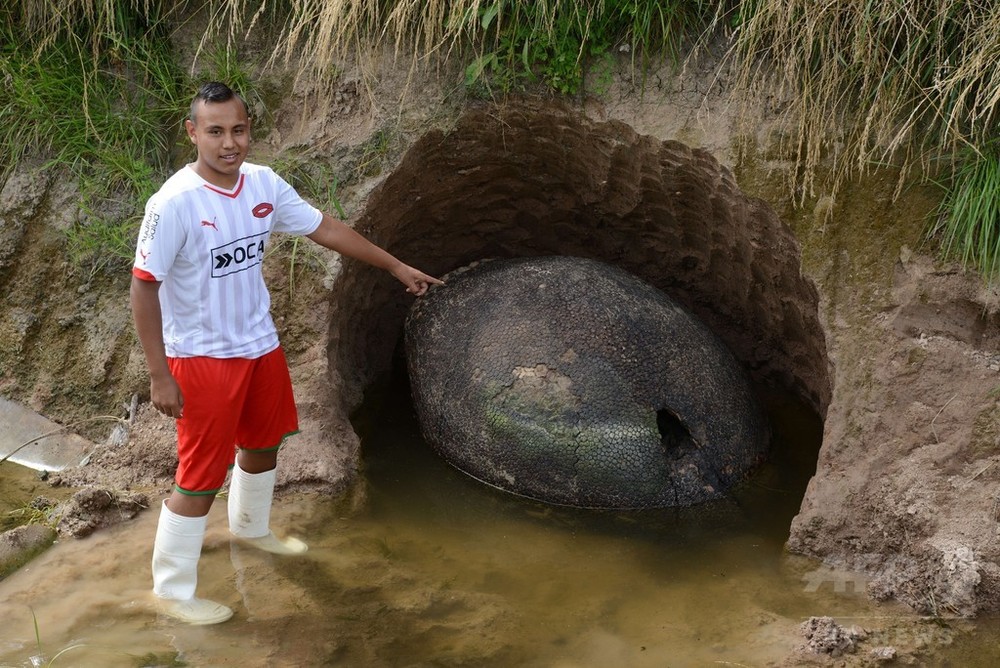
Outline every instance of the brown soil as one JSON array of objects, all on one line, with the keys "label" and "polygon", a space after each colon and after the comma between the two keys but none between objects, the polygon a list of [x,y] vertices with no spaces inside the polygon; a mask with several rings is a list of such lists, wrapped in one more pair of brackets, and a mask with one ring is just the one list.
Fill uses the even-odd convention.
[{"label": "brown soil", "polygon": [[872,575],[869,592],[878,599],[895,598],[926,614],[966,616],[1000,607],[997,530],[998,435],[1000,426],[997,399],[1000,368],[998,314],[985,304],[994,302],[977,281],[954,271],[937,271],[927,258],[906,254],[897,263],[892,293],[868,324],[871,334],[864,348],[865,359],[840,365],[848,373],[862,373],[855,383],[839,385],[829,413],[817,471],[791,529],[789,549]]}]

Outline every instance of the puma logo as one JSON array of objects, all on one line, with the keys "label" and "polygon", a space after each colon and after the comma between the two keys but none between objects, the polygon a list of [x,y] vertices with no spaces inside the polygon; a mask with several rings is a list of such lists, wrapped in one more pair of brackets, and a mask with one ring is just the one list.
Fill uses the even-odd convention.
[{"label": "puma logo", "polygon": [[218,231],[218,228],[215,222],[211,222],[206,220],[202,220],[201,222],[201,226],[206,227],[210,227]]}]

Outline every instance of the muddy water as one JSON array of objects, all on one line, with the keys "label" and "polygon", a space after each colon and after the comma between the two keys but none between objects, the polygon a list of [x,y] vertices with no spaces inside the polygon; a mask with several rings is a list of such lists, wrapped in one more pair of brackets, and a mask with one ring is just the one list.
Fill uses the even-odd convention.
[{"label": "muddy water", "polygon": [[287,497],[276,502],[273,524],[305,538],[312,548],[302,559],[277,558],[229,544],[223,504],[212,509],[201,568],[200,594],[234,607],[236,618],[220,627],[185,627],[155,617],[148,610],[150,544],[157,513],[145,512],[136,521],[82,540],[61,543],[0,584],[0,666],[30,666],[33,655],[63,666],[143,666],[183,661],[192,666],[607,666],[765,665],[785,659],[803,640],[797,626],[811,615],[834,615],[850,624],[905,615],[896,608],[875,607],[854,591],[851,579],[829,575],[813,563],[785,555],[781,548],[814,462],[820,434],[818,422],[786,402],[775,403],[775,461],[726,502],[686,512],[598,513],[548,507],[486,488],[441,463],[420,440],[402,385],[397,383],[371,405],[358,424],[365,438],[364,480],[346,498],[333,501],[312,496]]},{"label": "muddy water", "polygon": [[54,489],[42,479],[43,475],[32,469],[8,462],[0,464],[0,532],[4,531],[24,523],[26,515],[30,513],[29,502],[40,495],[56,501],[60,501],[68,496],[68,491]]}]

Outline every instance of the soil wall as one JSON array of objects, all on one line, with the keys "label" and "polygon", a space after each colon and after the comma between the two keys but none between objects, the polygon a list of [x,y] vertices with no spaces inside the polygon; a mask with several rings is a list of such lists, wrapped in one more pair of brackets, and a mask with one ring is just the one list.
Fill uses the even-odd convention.
[{"label": "soil wall", "polygon": [[[793,390],[825,417],[825,432],[816,472],[790,531],[788,549],[867,574],[871,596],[898,599],[923,612],[966,615],[1000,607],[997,481],[1000,477],[1000,387],[996,298],[977,278],[933,261],[920,236],[939,196],[931,186],[908,185],[897,198],[898,172],[886,168],[846,184],[835,194],[821,183],[804,196],[790,187],[797,166],[775,150],[783,124],[761,112],[749,118],[731,92],[726,69],[710,58],[681,70],[669,66],[647,74],[641,87],[626,61],[610,83],[570,101],[535,96],[499,101],[467,98],[457,63],[426,72],[389,59],[344,71],[334,86],[320,91],[292,81],[289,73],[263,73],[282,95],[273,101],[273,125],[256,141],[252,161],[292,155],[342,176],[340,200],[358,230],[407,261],[438,275],[482,256],[573,252],[617,262],[687,303],[726,339],[759,380]],[[127,273],[83,275],[67,263],[62,230],[77,218],[75,186],[61,175],[28,163],[16,169],[0,190],[0,393],[65,424],[120,409],[131,395],[148,393],[143,358],[129,323]],[[323,252],[280,243],[272,253],[268,269],[274,312],[290,362],[300,407],[302,434],[285,453],[279,481],[283,487],[343,491],[357,471],[359,441],[349,420],[367,388],[384,376],[396,350],[409,299],[391,279]],[[141,409],[128,446],[101,448],[88,467],[63,475],[65,483],[112,480],[121,486],[168,486],[173,454],[173,426],[148,409]],[[80,427],[99,442],[103,427]]]}]

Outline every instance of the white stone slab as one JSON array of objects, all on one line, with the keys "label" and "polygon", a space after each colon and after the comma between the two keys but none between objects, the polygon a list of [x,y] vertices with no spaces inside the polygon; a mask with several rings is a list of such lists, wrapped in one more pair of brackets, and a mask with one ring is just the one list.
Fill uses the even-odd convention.
[{"label": "white stone slab", "polygon": [[[17,450],[7,461],[12,462],[38,470],[57,471],[80,464],[88,454],[95,448],[95,444],[79,436],[60,429],[60,425],[17,403],[0,398],[0,460]],[[30,445],[21,446],[31,441]]]}]

